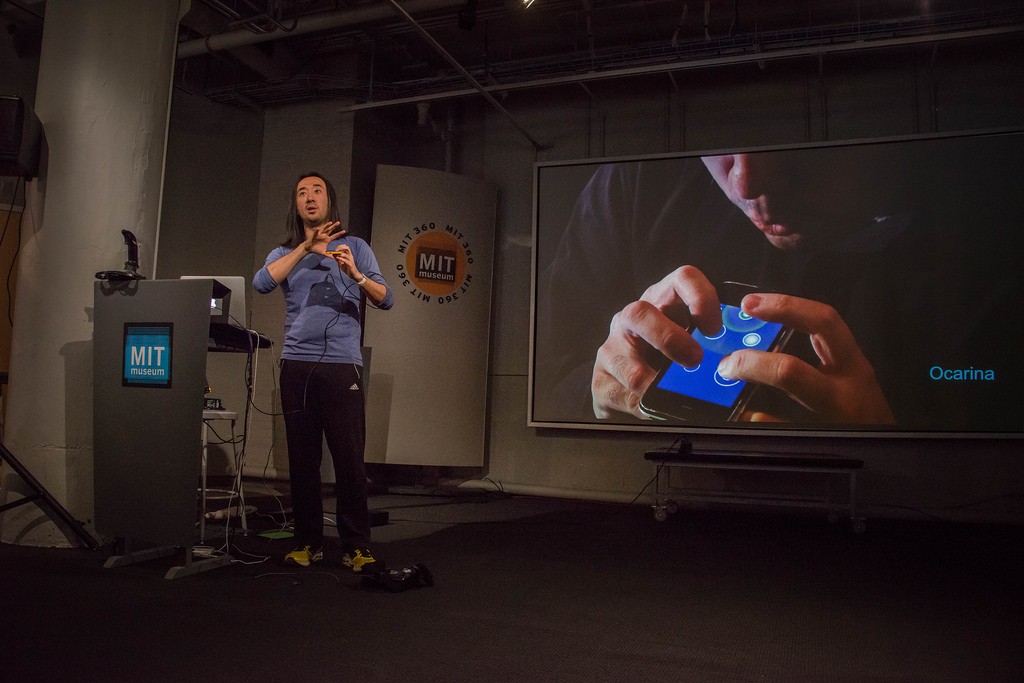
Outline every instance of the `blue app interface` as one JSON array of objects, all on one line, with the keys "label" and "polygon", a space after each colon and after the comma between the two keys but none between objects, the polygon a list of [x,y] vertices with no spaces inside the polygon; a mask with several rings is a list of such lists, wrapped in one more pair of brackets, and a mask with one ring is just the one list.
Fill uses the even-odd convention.
[{"label": "blue app interface", "polygon": [[718,374],[717,368],[722,358],[737,350],[745,349],[768,350],[783,328],[780,323],[766,322],[743,313],[740,308],[722,304],[723,328],[715,337],[706,337],[698,330],[694,330],[692,336],[704,348],[703,359],[699,365],[688,368],[675,363],[667,370],[657,385],[660,389],[691,397],[714,404],[728,407],[733,405],[745,385],[743,381],[725,379]]}]

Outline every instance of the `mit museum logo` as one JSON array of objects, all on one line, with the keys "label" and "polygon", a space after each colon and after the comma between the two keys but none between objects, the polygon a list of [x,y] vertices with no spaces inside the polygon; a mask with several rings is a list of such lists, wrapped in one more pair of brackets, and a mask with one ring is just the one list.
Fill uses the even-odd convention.
[{"label": "mit museum logo", "polygon": [[472,283],[470,268],[474,263],[470,244],[463,232],[450,225],[439,226],[434,223],[426,223],[414,228],[404,236],[397,250],[405,259],[400,259],[396,266],[402,287],[412,296],[425,303],[447,304],[457,302],[467,293]]}]

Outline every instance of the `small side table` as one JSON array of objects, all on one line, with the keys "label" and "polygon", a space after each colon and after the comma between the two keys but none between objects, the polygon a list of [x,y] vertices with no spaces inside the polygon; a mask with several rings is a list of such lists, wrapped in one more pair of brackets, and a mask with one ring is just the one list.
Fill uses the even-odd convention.
[{"label": "small side table", "polygon": [[[205,527],[207,507],[207,472],[209,423],[216,420],[225,420],[230,422],[232,453],[237,463],[237,453],[235,428],[238,415],[236,411],[218,410],[203,410],[201,482],[200,494],[201,498],[200,531],[200,542],[205,543]],[[239,500],[238,504],[243,530],[247,532],[247,524],[244,495],[244,490],[241,484],[240,472],[236,475],[237,491],[233,489],[228,493],[233,494],[237,493]]]}]

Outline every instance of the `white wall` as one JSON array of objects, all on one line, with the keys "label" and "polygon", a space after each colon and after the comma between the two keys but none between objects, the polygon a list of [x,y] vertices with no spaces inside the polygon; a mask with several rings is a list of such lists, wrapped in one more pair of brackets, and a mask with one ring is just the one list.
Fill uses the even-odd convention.
[{"label": "white wall", "polygon": [[[530,135],[551,147],[536,154],[538,161],[604,156],[709,149],[738,145],[774,144],[1024,125],[1024,64],[1020,51],[1009,46],[990,53],[976,47],[942,49],[934,56],[921,49],[826,62],[820,74],[817,63],[774,65],[677,77],[678,91],[664,78],[589,85],[597,100],[589,102],[581,88],[514,94],[504,103]],[[673,435],[527,428],[526,417],[529,327],[532,149],[498,113],[480,108],[486,123],[476,142],[483,150],[482,174],[501,186],[492,351],[488,454],[485,476],[507,489],[631,501],[654,473],[643,451],[672,444]],[[1024,491],[1024,449],[1019,441],[886,440],[762,438],[756,440],[709,435],[695,440],[696,445],[833,453],[864,458],[867,468],[860,481],[860,494],[871,516],[919,515],[917,509],[945,517],[1023,521],[1022,499],[1004,496]],[[739,477],[717,476],[721,486],[743,485]],[[481,155],[476,149],[468,159],[475,168]]]},{"label": "white wall", "polygon": [[[256,255],[253,234],[257,220],[263,125],[263,113],[221,105],[177,88],[173,94],[156,277],[177,278],[183,275],[205,275],[244,276],[249,287],[248,298],[250,311],[253,301],[251,278]],[[244,416],[246,397],[245,384],[246,356],[239,353],[210,353],[207,359],[207,382],[211,388],[210,397],[220,398],[226,408]],[[225,422],[213,425],[218,435],[210,434],[209,473],[216,474],[231,471],[233,451],[229,446],[216,443],[231,436]]]},{"label": "white wall", "polygon": [[[475,96],[456,102],[455,172],[491,180],[499,186],[490,364],[486,467],[451,473],[466,478],[486,477],[506,486],[599,498],[631,499],[651,478],[642,451],[670,443],[668,435],[535,429],[525,427],[528,365],[532,167],[534,161],[707,149],[722,146],[796,142],[1024,125],[1024,61],[1017,36],[994,49],[969,42],[829,58],[822,62],[769,63],[762,72],[756,65],[677,75],[674,83],[664,76],[588,85],[594,100],[576,86],[512,93],[503,101],[522,126],[550,147],[536,153],[503,117]],[[366,111],[356,123],[372,119],[373,136],[356,140],[354,116],[338,114],[344,102],[295,105],[258,114],[246,109],[217,108],[199,98],[173,113],[161,229],[158,277],[174,277],[188,270],[240,270],[250,278],[268,250],[282,238],[288,187],[296,175],[314,166],[333,176],[345,214],[369,216],[371,207],[349,207],[353,179],[363,181],[355,201],[366,202],[367,175],[380,162],[444,169],[446,148],[429,130],[415,127],[415,112],[399,116]],[[865,458],[869,467],[861,489],[865,500],[880,506],[873,514],[900,514],[902,505],[951,517],[1024,521],[1024,505],[1003,495],[1024,491],[1024,454],[1018,442],[982,441],[837,440],[818,442],[772,438],[763,446],[837,452]],[[281,421],[256,413],[247,461],[254,474],[286,472]],[[39,57],[14,55],[9,41],[0,41],[0,91],[35,101]],[[252,299],[253,326],[279,340],[282,315],[279,295]],[[276,404],[273,354],[262,351],[256,405],[270,413]],[[200,181],[225,176],[231,189],[223,195],[208,194]],[[240,370],[231,367],[213,384],[229,386]],[[951,511],[943,508],[990,498],[996,501]],[[447,105],[436,103],[431,109],[443,118]],[[226,391],[229,404],[241,405],[236,393]],[[700,445],[730,443],[720,436]]]},{"label": "white wall", "polygon": [[[116,0],[86,3],[50,2],[47,9],[34,107],[45,132],[40,176],[28,184],[18,260],[9,388],[7,392],[5,443],[22,463],[77,518],[89,522],[93,508],[92,465],[93,406],[91,402],[93,285],[97,271],[121,268],[125,257],[122,229],[130,230],[138,237],[140,273],[151,278],[159,217],[178,4],[176,0],[147,3],[145,7]],[[26,507],[4,517],[4,539],[41,544],[62,540],[63,534],[47,524],[41,511]],[[55,262],[55,254],[71,254],[75,256]]]},{"label": "white wall", "polygon": [[[677,75],[674,83],[664,76],[589,84],[594,100],[576,86],[513,93],[503,102],[522,127],[548,147],[536,152],[505,118],[476,97],[457,102],[453,172],[489,180],[500,187],[494,273],[485,467],[449,471],[452,477],[499,482],[506,490],[611,500],[632,501],[648,482],[653,472],[643,451],[671,444],[673,435],[527,428],[526,422],[529,358],[533,163],[539,161],[708,149],[738,145],[774,144],[1024,125],[1024,56],[1011,45],[995,49],[968,45],[860,55],[817,61],[773,64]],[[1024,491],[1024,457],[1019,441],[942,441],[764,438],[756,443],[722,436],[701,438],[698,445],[826,452],[863,457],[868,468],[861,479],[861,496],[870,516],[919,515],[908,508],[964,519],[1024,521],[1024,506],[1002,495]],[[415,127],[415,115],[369,113],[338,115],[342,102],[290,106],[266,111],[253,268],[282,237],[288,187],[298,172],[317,167],[332,176],[347,211],[351,181],[354,201],[368,202],[376,162],[444,169],[445,149],[432,134]],[[286,474],[282,426],[258,414],[248,462],[251,471]],[[280,296],[256,297],[253,325],[279,340],[281,321]],[[268,369],[259,385],[256,400],[263,408],[277,400]],[[996,497],[995,501],[955,509],[949,507]],[[368,215],[373,207],[361,206],[352,215]],[[445,104],[431,108],[444,117]],[[725,487],[738,483],[722,477]],[[351,144],[359,150],[353,161]]]},{"label": "white wall", "polygon": [[[269,109],[265,112],[254,255],[251,272],[255,273],[263,264],[268,253],[288,236],[285,226],[294,185],[300,175],[310,171],[320,171],[329,179],[336,189],[340,214],[345,217],[349,211],[349,179],[352,162],[353,116],[338,113],[344,103],[328,101]],[[286,448],[277,389],[277,360],[283,335],[284,301],[279,291],[264,295],[252,295],[253,327],[271,337],[276,343],[271,352],[261,352],[260,374],[257,379],[256,404],[262,410],[254,415],[246,464],[247,471],[255,475],[287,476]]]},{"label": "white wall", "polygon": [[[339,113],[344,103],[332,101],[271,108],[261,112],[215,104],[201,97],[179,90],[175,94],[169,138],[168,170],[161,234],[158,276],[203,275],[243,275],[249,285],[248,306],[251,328],[273,339],[274,347],[256,352],[254,392],[245,457],[247,475],[287,478],[287,454],[277,388],[278,364],[285,306],[279,292],[259,296],[251,287],[251,279],[272,249],[286,238],[285,223],[293,185],[299,175],[314,169],[324,173],[336,187],[341,216],[349,214],[349,180],[352,164],[352,116]],[[246,403],[244,354],[211,353],[206,364],[212,396],[221,398],[226,408],[239,413],[237,429],[241,432]],[[231,471],[229,446],[211,446],[210,472],[214,474]],[[222,438],[229,435],[226,429],[219,427]]]}]

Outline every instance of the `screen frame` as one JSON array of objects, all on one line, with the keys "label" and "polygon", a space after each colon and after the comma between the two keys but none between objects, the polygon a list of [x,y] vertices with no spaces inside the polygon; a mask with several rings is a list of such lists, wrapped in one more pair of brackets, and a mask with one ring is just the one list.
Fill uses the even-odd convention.
[{"label": "screen frame", "polygon": [[575,193],[566,191],[563,197],[570,213],[577,196],[597,167],[603,164],[668,159],[679,159],[730,154],[817,149],[1004,135],[1023,135],[1023,127],[994,128],[800,143],[706,149],[690,151],[534,162],[531,252],[530,328],[526,426],[531,428],[652,433],[675,435],[726,435],[734,437],[790,437],[860,439],[910,439],[1015,440],[1024,438],[1024,428],[1019,432],[951,431],[947,432],[892,429],[849,429],[801,427],[749,427],[737,422],[735,426],[718,426],[666,423],[658,421],[647,424],[543,420],[535,417],[538,324],[539,234],[542,212],[547,208],[541,206],[541,177],[545,169],[575,167],[590,170],[581,174],[582,184]]}]

